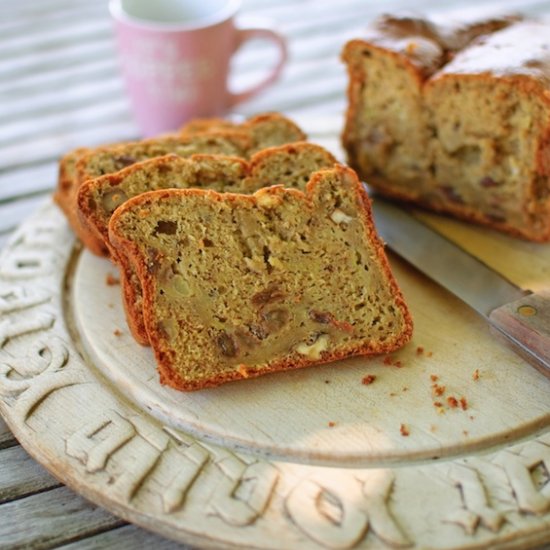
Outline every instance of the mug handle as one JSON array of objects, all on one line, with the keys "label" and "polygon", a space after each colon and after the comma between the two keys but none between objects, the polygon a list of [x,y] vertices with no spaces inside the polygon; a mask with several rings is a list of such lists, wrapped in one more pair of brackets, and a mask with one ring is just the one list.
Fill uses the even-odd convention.
[{"label": "mug handle", "polygon": [[237,35],[234,53],[247,41],[253,39],[259,39],[271,41],[278,47],[279,57],[274,67],[264,79],[247,90],[237,93],[229,92],[229,105],[230,107],[247,100],[251,98],[275,82],[278,78],[287,60],[288,54],[286,39],[282,35],[268,27],[267,24],[255,22],[254,27],[237,29],[236,30]]}]

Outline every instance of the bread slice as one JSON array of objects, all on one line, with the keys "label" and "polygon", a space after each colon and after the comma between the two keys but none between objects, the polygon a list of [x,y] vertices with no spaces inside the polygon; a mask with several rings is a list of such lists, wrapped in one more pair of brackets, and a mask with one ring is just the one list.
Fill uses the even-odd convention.
[{"label": "bread slice", "polygon": [[80,148],[65,155],[61,160],[58,187],[54,195],[54,199],[66,215],[71,226],[79,238],[88,245],[92,252],[99,255],[107,255],[107,249],[93,247],[93,242],[100,242],[92,229],[83,224],[77,215],[76,204],[78,191],[82,183],[105,174],[113,173],[137,162],[171,153],[186,157],[199,153],[231,155],[247,158],[260,149],[274,145],[304,140],[306,137],[300,128],[289,119],[277,113],[267,113],[253,117],[241,124],[225,123],[217,119],[198,121],[183,127],[179,133],[165,135],[142,141],[121,143],[92,149]]},{"label": "bread slice", "polygon": [[550,240],[550,24],[507,17],[461,26],[441,26],[427,20],[385,17],[370,31],[367,38],[349,42],[342,53],[350,75],[348,92],[349,104],[343,139],[350,163],[366,181],[383,193],[536,241]]},{"label": "bread slice", "polygon": [[80,189],[78,199],[78,210],[84,224],[91,229],[87,236],[93,235],[98,242],[86,244],[95,248],[107,248],[112,259],[120,266],[125,309],[129,327],[136,340],[143,345],[148,344],[148,336],[143,322],[141,287],[130,262],[119,252],[110,246],[108,235],[108,223],[115,209],[130,198],[151,190],[188,187],[213,189],[220,192],[251,193],[264,186],[279,184],[304,189],[312,173],[320,169],[333,166],[337,161],[331,153],[317,145],[305,142],[270,148],[256,153],[248,163],[242,159],[215,155],[194,155],[187,159],[172,155],[148,160],[131,166],[121,171],[85,182]]},{"label": "bread slice", "polygon": [[369,199],[353,170],[337,165],[315,173],[304,191],[276,186],[260,190],[253,195],[231,194],[197,189],[152,191],[129,200],[115,211],[109,225],[110,242],[131,259],[142,284],[145,321],[158,365],[161,382],[179,390],[195,390],[281,370],[298,368],[351,356],[391,352],[408,342],[412,331],[412,321],[372,223]]}]

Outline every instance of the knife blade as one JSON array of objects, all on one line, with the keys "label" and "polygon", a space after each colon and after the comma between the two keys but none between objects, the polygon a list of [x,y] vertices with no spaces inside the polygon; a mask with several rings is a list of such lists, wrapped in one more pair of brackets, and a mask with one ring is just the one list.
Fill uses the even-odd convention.
[{"label": "knife blade", "polygon": [[372,198],[375,224],[380,236],[392,250],[420,271],[458,297],[482,316],[524,358],[550,378],[550,295],[537,294],[522,290],[473,256],[426,225],[402,208],[375,194]]}]

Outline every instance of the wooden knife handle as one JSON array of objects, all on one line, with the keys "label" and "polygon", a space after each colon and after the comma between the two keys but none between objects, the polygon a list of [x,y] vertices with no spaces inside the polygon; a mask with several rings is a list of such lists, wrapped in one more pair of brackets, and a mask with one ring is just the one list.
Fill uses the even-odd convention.
[{"label": "wooden knife handle", "polygon": [[500,307],[492,311],[489,316],[491,322],[518,350],[522,356],[531,359],[531,363],[545,374],[550,377],[550,294],[530,294],[523,298]]}]

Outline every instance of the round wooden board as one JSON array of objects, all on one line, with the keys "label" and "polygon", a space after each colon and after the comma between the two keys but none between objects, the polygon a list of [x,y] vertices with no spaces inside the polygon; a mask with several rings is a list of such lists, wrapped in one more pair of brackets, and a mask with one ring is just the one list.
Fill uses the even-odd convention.
[{"label": "round wooden board", "polygon": [[[384,364],[384,358],[359,359],[241,382],[193,394],[180,394],[158,387],[151,353],[133,342],[124,327],[117,286],[107,285],[107,273],[115,273],[112,266],[79,250],[58,208],[48,202],[33,218],[24,223],[0,258],[0,410],[15,434],[31,455],[69,486],[120,516],[172,538],[205,547],[268,548],[521,548],[550,541],[550,382],[494,339],[485,324],[458,301],[392,257],[392,264],[417,323],[414,341]],[[450,407],[446,397],[466,398],[467,407]],[[377,377],[371,386],[360,383],[367,373]],[[434,395],[434,384],[445,388],[441,396]]]}]

